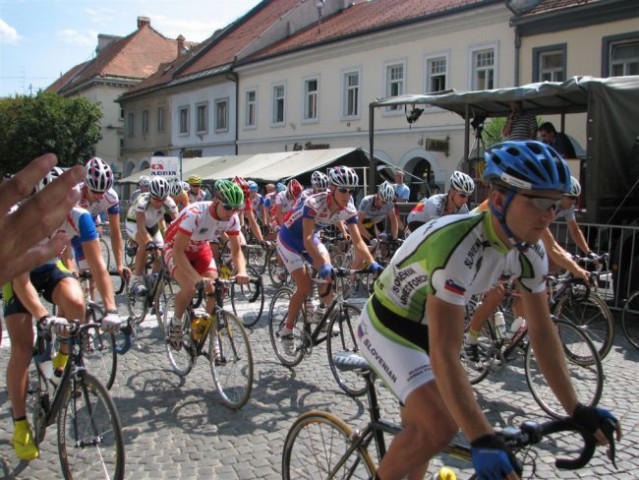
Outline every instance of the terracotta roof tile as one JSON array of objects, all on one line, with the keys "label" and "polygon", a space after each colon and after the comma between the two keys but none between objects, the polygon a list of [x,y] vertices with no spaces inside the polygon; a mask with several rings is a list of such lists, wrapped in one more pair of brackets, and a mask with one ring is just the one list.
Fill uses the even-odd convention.
[{"label": "terracotta roof tile", "polygon": [[164,37],[149,25],[145,25],[128,36],[108,44],[98,55],[95,59],[73,68],[47,89],[62,93],[93,78],[102,77],[114,77],[127,79],[142,80],[155,72],[159,64],[170,61],[177,56],[177,41]]},{"label": "terracotta roof tile", "polygon": [[536,15],[537,14],[546,13],[550,11],[560,10],[568,8],[573,7],[600,2],[602,0],[541,0],[541,2],[534,8],[524,13],[524,16]]}]

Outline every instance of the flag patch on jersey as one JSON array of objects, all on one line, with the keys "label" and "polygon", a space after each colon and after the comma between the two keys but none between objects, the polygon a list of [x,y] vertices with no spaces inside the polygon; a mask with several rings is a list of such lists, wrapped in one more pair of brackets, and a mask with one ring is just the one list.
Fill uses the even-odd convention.
[{"label": "flag patch on jersey", "polygon": [[448,279],[445,284],[445,290],[446,290],[453,293],[457,295],[463,296],[465,293],[466,289],[457,284],[452,280]]}]

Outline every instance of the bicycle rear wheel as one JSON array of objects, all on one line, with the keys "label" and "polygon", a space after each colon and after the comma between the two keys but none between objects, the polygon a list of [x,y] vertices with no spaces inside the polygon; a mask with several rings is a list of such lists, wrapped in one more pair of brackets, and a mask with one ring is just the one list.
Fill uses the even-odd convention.
[{"label": "bicycle rear wheel", "polygon": [[137,247],[137,243],[132,240],[127,238],[124,248],[124,258],[126,265],[130,267],[133,265],[138,246]]},{"label": "bicycle rear wheel", "polygon": [[341,389],[350,396],[360,396],[367,392],[367,385],[363,376],[356,371],[343,371],[336,367],[332,356],[341,352],[352,352],[357,353],[359,350],[355,335],[358,319],[361,313],[361,309],[356,306],[345,303],[341,305],[337,305],[330,315],[330,320],[327,331],[327,342],[326,342],[329,366],[334,377]]},{"label": "bicycle rear wheel", "polygon": [[274,294],[269,307],[269,335],[272,347],[279,361],[285,366],[292,367],[300,363],[303,357],[304,351],[304,343],[308,337],[304,331],[304,324],[302,311],[296,320],[293,330],[291,339],[283,339],[281,335],[281,331],[285,324],[286,319],[291,298],[294,294],[293,290],[287,287],[282,287]]},{"label": "bicycle rear wheel", "polygon": [[[588,335],[573,323],[561,320],[556,320],[555,325],[558,331],[564,350],[568,372],[580,402],[585,405],[594,406],[599,402],[602,393],[604,377],[602,364],[596,349]],[[552,391],[541,372],[531,344],[529,344],[525,357],[525,372],[528,385],[535,400],[544,411],[555,418],[562,418],[566,413]],[[578,359],[591,358],[595,360],[585,364]]]},{"label": "bicycle rear wheel", "polygon": [[[233,311],[241,320],[244,326],[251,327],[257,323],[261,318],[263,312],[265,299],[263,285],[261,281],[257,283],[252,282],[244,285],[234,284],[231,291],[231,302]],[[247,271],[249,276],[253,278],[259,277],[258,272],[252,267],[248,267]]]},{"label": "bicycle rear wheel", "polygon": [[605,302],[599,297],[595,293],[591,293],[586,299],[578,299],[569,293],[561,297],[556,304],[553,312],[558,318],[569,321],[581,328],[586,332],[594,344],[601,359],[604,359],[611,349],[614,337],[614,320],[609,308]]},{"label": "bicycle rear wheel", "polygon": [[214,383],[224,405],[232,409],[239,409],[248,401],[252,388],[254,372],[252,353],[247,333],[237,316],[230,312],[222,310],[219,314],[224,318],[216,318],[216,324],[212,325],[211,330],[209,348],[209,359]]},{"label": "bicycle rear wheel", "polygon": [[[484,380],[490,371],[490,365],[498,351],[497,341],[491,321],[487,320],[484,324],[477,339],[477,345],[469,345],[463,344],[461,349],[460,356],[461,363],[465,370],[470,383],[474,385]],[[474,311],[475,303],[468,303],[465,321],[465,330],[466,332]]]},{"label": "bicycle rear wheel", "polygon": [[357,447],[348,455],[349,450],[353,443],[352,437],[353,433],[350,427],[341,420],[328,412],[318,411],[311,411],[303,414],[298,417],[290,428],[285,441],[282,459],[282,476],[283,480],[342,478],[369,480],[376,470],[367,450],[361,446]]},{"label": "bicycle rear wheel", "polygon": [[86,371],[81,370],[75,374],[70,383],[58,415],[58,450],[61,467],[65,479],[124,479],[125,453],[120,421],[117,411],[106,389],[96,378]]},{"label": "bicycle rear wheel", "polygon": [[639,349],[639,291],[635,291],[625,303],[622,313],[622,326],[624,333],[628,340],[635,348]]},{"label": "bicycle rear wheel", "polygon": [[163,339],[165,338],[167,331],[167,326],[174,313],[174,301],[178,288],[170,279],[165,276],[163,276],[157,292],[154,304],[156,319]]}]

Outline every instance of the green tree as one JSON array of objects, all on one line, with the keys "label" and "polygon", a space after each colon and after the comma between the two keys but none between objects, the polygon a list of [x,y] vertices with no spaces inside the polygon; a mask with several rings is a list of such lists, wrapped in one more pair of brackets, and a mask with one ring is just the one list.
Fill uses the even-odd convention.
[{"label": "green tree", "polygon": [[71,166],[87,159],[95,154],[95,146],[101,138],[101,130],[100,123],[102,112],[99,106],[82,97],[66,98],[51,92],[40,91],[35,97],[23,96],[0,98],[0,171],[4,173],[16,173],[34,158],[48,152],[56,153],[60,166]]}]

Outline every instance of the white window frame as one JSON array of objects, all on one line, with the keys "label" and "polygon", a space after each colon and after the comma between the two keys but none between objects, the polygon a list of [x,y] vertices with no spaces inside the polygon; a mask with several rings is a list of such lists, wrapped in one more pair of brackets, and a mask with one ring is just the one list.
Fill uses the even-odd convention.
[{"label": "white window frame", "polygon": [[[565,50],[552,50],[540,52],[538,57],[539,81],[562,82],[566,80],[565,75]],[[549,68],[543,68],[544,58],[552,56],[557,56],[561,57],[562,63],[559,67]],[[544,75],[549,75],[549,78],[543,79]],[[557,74],[561,74],[561,78],[558,78]]]},{"label": "white window frame", "polygon": [[635,39],[622,40],[610,42],[609,49],[609,68],[608,75],[613,77],[613,69],[618,65],[622,65],[623,71],[619,74],[614,74],[617,76],[625,76],[636,75],[636,73],[630,73],[628,69],[628,63],[635,63],[639,61],[639,58],[634,58],[629,62],[626,58],[622,61],[613,61],[613,54],[615,47],[622,46],[625,44],[632,44],[639,43],[639,38],[633,38]]},{"label": "white window frame", "polygon": [[[244,98],[245,100],[244,129],[257,129],[257,88],[250,88],[245,90]],[[254,97],[253,100],[249,100],[249,96],[252,93]],[[251,116],[253,120],[251,123]]]},{"label": "white window frame", "polygon": [[190,131],[190,109],[188,105],[186,106],[180,106],[178,109],[178,136],[188,136]]},{"label": "white window frame", "polygon": [[[351,69],[342,72],[342,107],[341,111],[342,115],[342,119],[348,120],[359,119],[361,110],[361,78],[362,80],[361,68]],[[349,109],[350,91],[356,91],[357,98],[354,103],[355,107],[355,112],[350,114]],[[357,76],[357,84],[354,86],[349,85],[348,81],[349,77],[355,73]]]},{"label": "white window frame", "polygon": [[[407,89],[407,71],[406,60],[397,60],[384,63],[384,96],[387,97],[406,94]],[[404,115],[404,105],[391,105],[393,106],[388,106],[384,109],[384,113],[388,115]],[[402,77],[400,81],[390,78],[390,74],[393,68],[397,67],[401,65],[402,71]],[[393,85],[395,84],[400,85],[401,88],[397,89],[399,91],[394,91]]]},{"label": "white window frame", "polygon": [[[281,127],[286,125],[286,82],[280,82],[272,84],[271,91],[272,100],[271,104],[272,108],[271,117],[271,127]],[[275,118],[278,111],[278,104],[280,100],[282,103],[282,119]],[[281,96],[276,97],[276,89],[278,89],[281,88],[283,92]]]},{"label": "white window frame", "polygon": [[[319,105],[320,101],[319,97],[320,85],[320,77],[316,75],[317,76],[312,76],[303,78],[303,90],[302,113],[302,124],[319,123]],[[311,82],[315,82],[315,90],[309,90]]]},{"label": "white window frame", "polygon": [[195,104],[196,116],[196,134],[204,134],[208,133],[209,129],[209,114],[208,101],[203,102],[199,102]]},{"label": "white window frame", "polygon": [[[447,51],[424,55],[424,87],[423,91],[428,94],[437,93],[444,90],[447,90],[451,84],[449,76],[450,74],[450,51]],[[441,59],[445,60],[445,71],[443,72],[444,80],[444,85],[442,90],[435,91],[431,89],[431,80],[433,76],[431,69],[432,62]]]},{"label": "white window frame", "polygon": [[165,128],[166,112],[165,106],[162,105],[157,107],[157,132],[164,132]]},{"label": "white window frame", "polygon": [[[498,43],[492,43],[488,44],[484,44],[472,46],[469,48],[468,55],[468,80],[469,90],[477,90],[489,88],[492,89],[498,88],[499,68],[499,54]],[[477,80],[475,65],[475,55],[481,52],[491,50],[493,51],[493,63],[492,67],[493,73],[493,85],[485,88],[479,88],[476,81]]]},{"label": "white window frame", "polygon": [[[215,100],[215,133],[229,132],[229,97],[221,98]],[[222,116],[219,115],[222,113]]]}]

